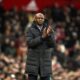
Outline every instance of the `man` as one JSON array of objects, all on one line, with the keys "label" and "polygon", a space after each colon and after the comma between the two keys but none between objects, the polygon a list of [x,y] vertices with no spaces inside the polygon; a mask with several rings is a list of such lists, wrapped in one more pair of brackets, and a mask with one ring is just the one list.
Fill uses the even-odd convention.
[{"label": "man", "polygon": [[26,70],[28,74],[29,80],[37,80],[38,75],[40,76],[40,80],[50,80],[51,70],[52,72],[51,67],[51,56],[52,50],[54,46],[53,35],[51,26],[46,26],[45,22],[44,24],[45,20],[45,16],[41,13],[37,13],[34,17],[34,20],[32,25],[28,30],[26,34],[26,36],[28,47],[27,62]]}]

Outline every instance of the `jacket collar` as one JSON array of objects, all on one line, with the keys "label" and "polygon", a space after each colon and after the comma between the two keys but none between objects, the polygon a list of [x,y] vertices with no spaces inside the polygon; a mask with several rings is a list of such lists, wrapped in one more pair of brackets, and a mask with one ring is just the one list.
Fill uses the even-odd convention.
[{"label": "jacket collar", "polygon": [[40,30],[35,22],[34,24],[33,22],[32,27],[40,31],[41,32],[42,30],[43,32],[43,30],[46,26],[45,27],[44,23],[41,31]]}]

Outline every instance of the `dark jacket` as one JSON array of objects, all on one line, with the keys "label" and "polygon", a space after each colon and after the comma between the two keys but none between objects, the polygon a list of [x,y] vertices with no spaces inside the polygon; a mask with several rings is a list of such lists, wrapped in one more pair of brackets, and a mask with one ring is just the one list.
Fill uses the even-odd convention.
[{"label": "dark jacket", "polygon": [[[39,74],[42,76],[46,76],[51,74],[51,54],[53,50],[54,44],[54,39],[52,34],[48,37],[45,39],[44,39],[40,36],[42,36],[42,31],[41,31],[37,28],[36,24],[32,24],[32,25],[28,30],[26,34],[26,37],[29,50],[27,51],[29,51],[27,55],[27,61],[26,70],[28,74],[38,75]],[[43,29],[45,26],[44,24],[44,26]]]}]

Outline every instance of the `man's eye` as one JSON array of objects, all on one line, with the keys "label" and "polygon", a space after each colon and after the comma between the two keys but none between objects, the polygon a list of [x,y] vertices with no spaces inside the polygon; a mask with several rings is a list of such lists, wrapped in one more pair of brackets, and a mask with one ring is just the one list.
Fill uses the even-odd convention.
[{"label": "man's eye", "polygon": [[36,18],[39,19],[45,19],[43,18]]}]

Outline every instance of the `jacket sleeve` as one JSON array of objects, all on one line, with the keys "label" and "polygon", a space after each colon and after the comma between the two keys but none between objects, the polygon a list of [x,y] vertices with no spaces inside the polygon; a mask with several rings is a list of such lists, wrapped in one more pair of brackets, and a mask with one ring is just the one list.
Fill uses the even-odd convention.
[{"label": "jacket sleeve", "polygon": [[55,47],[56,46],[56,42],[54,38],[54,34],[51,34],[46,40],[49,47]]},{"label": "jacket sleeve", "polygon": [[28,31],[27,29],[26,38],[28,46],[29,47],[35,47],[42,43],[43,40],[41,36],[35,37],[34,38],[34,34],[33,34],[31,29],[29,29]]}]

